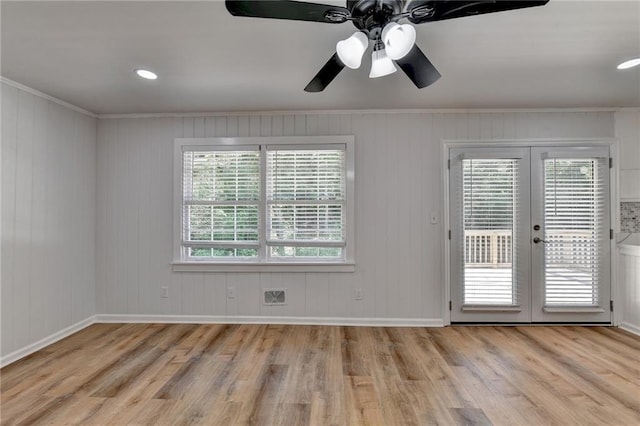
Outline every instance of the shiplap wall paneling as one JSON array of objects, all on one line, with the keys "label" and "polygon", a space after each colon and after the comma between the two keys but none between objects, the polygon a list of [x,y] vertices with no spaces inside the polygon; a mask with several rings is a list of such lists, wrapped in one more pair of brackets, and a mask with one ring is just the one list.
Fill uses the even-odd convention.
[{"label": "shiplap wall paneling", "polygon": [[620,111],[615,113],[615,132],[619,142],[620,176],[620,198],[624,201],[640,201],[640,165],[640,109],[631,109]]},{"label": "shiplap wall paneling", "polygon": [[16,156],[17,149],[16,145],[17,121],[17,104],[18,92],[16,88],[2,86],[2,139],[1,143],[2,173],[2,224],[1,241],[2,247],[1,251],[2,259],[2,289],[1,298],[2,308],[1,312],[2,326],[1,345],[3,350],[10,351],[13,347],[13,294],[14,262],[15,252],[13,248],[15,237]]},{"label": "shiplap wall paneling", "polygon": [[97,120],[35,95],[2,83],[2,352],[3,356],[25,347],[87,318],[95,314],[96,124]]},{"label": "shiplap wall paneling", "polygon": [[[441,167],[441,140],[454,140],[557,138],[610,138],[614,136],[613,114],[605,112],[497,113],[367,113],[356,113],[235,115],[198,117],[101,119],[98,132],[98,268],[97,272],[98,312],[102,314],[334,317],[397,319],[442,319],[444,294],[443,217]],[[171,273],[172,249],[172,171],[173,139],[179,137],[326,135],[355,134],[356,269],[354,273]],[[288,300],[285,306],[266,306],[261,302],[264,288],[288,288]],[[160,288],[169,287],[169,299],[160,298]],[[365,298],[356,301],[353,292],[361,288]],[[235,298],[227,298],[227,287],[235,287]],[[430,223],[431,212],[436,213],[438,224]]]},{"label": "shiplap wall paneling", "polygon": [[[622,201],[640,201],[640,109],[629,109],[615,113],[615,133],[619,143],[619,177],[620,181],[619,196]],[[618,278],[622,284],[621,289],[622,298],[618,299],[624,303],[621,321],[622,325],[629,327],[640,333],[640,257],[622,253],[619,257]]]},{"label": "shiplap wall paneling", "polygon": [[626,328],[640,335],[640,253],[637,252],[633,253],[629,252],[620,253],[619,260],[619,271],[618,278],[620,279],[624,296],[623,300],[621,326]]}]

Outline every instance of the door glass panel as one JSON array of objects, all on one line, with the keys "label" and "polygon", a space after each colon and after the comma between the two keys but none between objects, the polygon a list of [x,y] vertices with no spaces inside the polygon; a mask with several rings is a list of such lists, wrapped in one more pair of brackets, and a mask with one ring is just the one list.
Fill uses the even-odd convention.
[{"label": "door glass panel", "polygon": [[462,163],[463,203],[463,214],[464,282],[463,305],[518,305],[517,284],[515,280],[516,260],[518,207],[518,159],[463,159]]},{"label": "door glass panel", "polygon": [[602,243],[604,233],[608,232],[606,220],[606,204],[605,173],[609,173],[605,166],[605,160],[594,158],[549,158],[544,160],[544,304],[549,307],[568,306],[599,306],[599,289],[603,276],[601,268],[605,254]]}]

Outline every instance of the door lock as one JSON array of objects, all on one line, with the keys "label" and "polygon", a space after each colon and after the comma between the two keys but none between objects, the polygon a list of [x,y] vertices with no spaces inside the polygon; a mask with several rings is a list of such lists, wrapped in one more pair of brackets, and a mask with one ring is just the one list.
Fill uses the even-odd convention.
[{"label": "door lock", "polygon": [[535,231],[539,231],[541,229],[540,225],[537,225],[537,224],[533,226],[533,228]]}]

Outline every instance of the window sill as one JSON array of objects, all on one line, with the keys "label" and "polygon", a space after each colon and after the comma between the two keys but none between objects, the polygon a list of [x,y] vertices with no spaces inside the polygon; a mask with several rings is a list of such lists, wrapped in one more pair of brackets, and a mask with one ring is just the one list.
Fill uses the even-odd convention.
[{"label": "window sill", "polygon": [[355,272],[355,263],[322,263],[318,262],[296,263],[236,263],[228,262],[224,263],[198,262],[172,262],[172,272],[297,272],[302,273],[325,272]]}]

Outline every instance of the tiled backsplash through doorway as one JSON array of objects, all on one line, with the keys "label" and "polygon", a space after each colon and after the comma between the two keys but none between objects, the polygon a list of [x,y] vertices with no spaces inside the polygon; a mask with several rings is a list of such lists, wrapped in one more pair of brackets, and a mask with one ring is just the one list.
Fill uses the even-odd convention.
[{"label": "tiled backsplash through doorway", "polygon": [[621,228],[621,232],[628,233],[636,233],[640,232],[640,202],[621,202],[620,207]]}]

